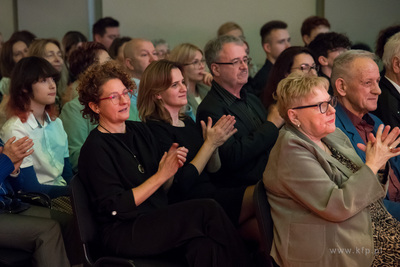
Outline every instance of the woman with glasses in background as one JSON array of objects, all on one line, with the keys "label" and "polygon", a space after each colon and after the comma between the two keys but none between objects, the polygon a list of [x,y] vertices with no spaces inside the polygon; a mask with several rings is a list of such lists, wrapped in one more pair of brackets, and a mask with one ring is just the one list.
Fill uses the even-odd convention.
[{"label": "woman with glasses in background", "polygon": [[365,165],[358,155],[347,136],[335,126],[335,113],[336,97],[328,95],[329,81],[325,78],[312,76],[301,73],[293,73],[280,82],[276,94],[279,113],[286,121],[272,150],[263,176],[263,180],[271,207],[271,213],[274,224],[274,238],[271,255],[279,266],[397,266],[400,261],[400,223],[389,214],[382,201],[386,194],[388,177],[387,162],[390,158],[400,155],[400,148],[396,148],[400,142],[400,130],[396,126],[391,132],[389,126],[379,126],[376,136],[370,133],[368,145],[357,144],[366,154]]},{"label": "woman with glasses in background", "polygon": [[194,117],[196,116],[198,106],[207,94],[210,89],[210,87],[202,82],[206,79],[212,79],[211,74],[205,71],[205,61],[202,50],[196,46],[192,44],[188,43],[184,43],[177,46],[172,50],[170,55],[169,60],[179,63],[183,66],[183,70],[185,81],[186,86],[188,91],[187,96],[188,105],[191,107]]},{"label": "woman with glasses in background", "polygon": [[294,72],[305,73],[316,77],[320,66],[315,64],[317,62],[312,53],[308,48],[304,47],[297,46],[293,46],[288,48],[281,53],[277,59],[272,69],[269,77],[268,82],[261,95],[261,98],[265,107],[267,110],[275,103],[274,96],[279,82],[290,74]]}]

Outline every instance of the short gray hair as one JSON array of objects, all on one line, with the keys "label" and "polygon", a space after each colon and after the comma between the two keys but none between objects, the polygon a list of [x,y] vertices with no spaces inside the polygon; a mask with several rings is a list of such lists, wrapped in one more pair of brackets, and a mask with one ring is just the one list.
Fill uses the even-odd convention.
[{"label": "short gray hair", "polygon": [[244,43],[240,38],[228,35],[223,35],[209,41],[206,45],[204,49],[204,52],[207,65],[211,73],[212,74],[211,64],[218,61],[219,60],[220,52],[222,49],[224,44],[229,43],[234,43],[243,47]]},{"label": "short gray hair", "polygon": [[394,56],[400,56],[400,32],[389,38],[389,39],[385,45],[384,48],[384,52],[382,58],[383,63],[386,69],[392,69],[392,60]]},{"label": "short gray hair", "polygon": [[349,65],[355,60],[359,58],[369,58],[375,61],[377,60],[377,59],[376,55],[370,52],[363,50],[350,50],[343,53],[336,58],[335,58],[332,70],[331,79],[331,83],[334,90],[336,93],[336,87],[335,83],[337,79],[341,78],[345,79],[349,78]]}]

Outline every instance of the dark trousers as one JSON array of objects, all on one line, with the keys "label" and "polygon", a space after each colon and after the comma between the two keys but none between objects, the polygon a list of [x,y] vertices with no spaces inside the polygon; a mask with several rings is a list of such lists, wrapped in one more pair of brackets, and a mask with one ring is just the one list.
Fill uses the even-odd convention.
[{"label": "dark trousers", "polygon": [[106,243],[107,248],[118,255],[126,257],[138,257],[165,254],[169,251],[181,251],[189,266],[227,266],[248,266],[248,256],[243,243],[232,223],[217,202],[213,200],[204,199],[200,200],[191,200],[171,205],[140,216],[131,225],[131,231],[126,231],[126,229],[118,234],[107,235],[110,237]]}]

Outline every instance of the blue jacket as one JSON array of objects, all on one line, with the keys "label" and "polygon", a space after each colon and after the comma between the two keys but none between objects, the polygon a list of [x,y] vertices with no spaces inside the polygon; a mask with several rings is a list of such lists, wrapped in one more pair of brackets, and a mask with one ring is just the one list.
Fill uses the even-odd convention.
[{"label": "blue jacket", "polygon": [[[340,128],[348,137],[357,153],[361,159],[365,162],[366,158],[365,152],[361,150],[357,147],[357,143],[364,143],[356,128],[352,123],[350,119],[343,108],[339,103],[336,108],[336,122],[335,120],[336,127]],[[400,219],[400,203],[398,202],[389,201],[388,199],[384,199],[384,203],[387,209],[395,218]],[[389,161],[398,179],[400,176],[400,156],[395,157],[389,160]],[[381,120],[373,114],[369,113],[369,116],[373,119],[374,123],[374,128],[373,133],[375,134],[380,124],[384,124]]]}]

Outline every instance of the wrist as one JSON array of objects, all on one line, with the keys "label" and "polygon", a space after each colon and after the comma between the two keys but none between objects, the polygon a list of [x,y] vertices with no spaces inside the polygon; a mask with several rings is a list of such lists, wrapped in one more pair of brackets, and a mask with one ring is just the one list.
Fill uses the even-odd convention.
[{"label": "wrist", "polygon": [[18,177],[20,173],[20,169],[19,168],[15,170],[9,175],[12,177]]}]

